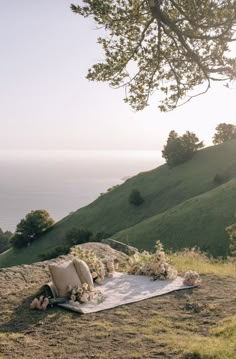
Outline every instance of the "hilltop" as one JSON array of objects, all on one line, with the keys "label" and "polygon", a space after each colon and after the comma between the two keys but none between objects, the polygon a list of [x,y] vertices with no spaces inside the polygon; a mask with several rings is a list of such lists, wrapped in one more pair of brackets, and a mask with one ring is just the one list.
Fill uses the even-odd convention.
[{"label": "hilltop", "polygon": [[[180,274],[189,269],[196,270],[201,274],[202,282],[199,287],[177,291],[161,296],[100,312],[84,315],[64,310],[58,307],[49,308],[45,311],[32,311],[29,306],[33,298],[39,294],[40,286],[49,280],[48,263],[42,262],[31,265],[0,269],[0,280],[1,302],[0,344],[1,352],[0,357],[13,358],[59,358],[110,359],[149,359],[153,358],[172,359],[235,359],[236,341],[235,273],[235,263],[212,261],[196,252],[189,251],[170,256],[171,263],[176,266]],[[93,248],[94,244],[90,243],[92,249],[97,253],[99,245]]]},{"label": "hilltop", "polygon": [[[191,160],[173,168],[163,165],[150,171],[141,173],[127,180],[122,184],[109,191],[87,206],[80,209],[57,222],[50,231],[29,247],[19,250],[10,250],[0,255],[0,266],[5,266],[24,263],[31,263],[40,259],[40,255],[64,243],[66,234],[73,227],[83,227],[95,232],[105,232],[110,233],[112,237],[136,246],[140,249],[150,249],[157,240],[161,240],[167,249],[179,249],[185,247],[199,246],[203,250],[207,251],[215,256],[223,256],[228,254],[228,238],[225,227],[235,222],[236,172],[236,139],[216,146],[208,147],[197,152]],[[133,189],[138,189],[144,199],[144,203],[136,207],[130,204],[128,200],[130,194]]]}]

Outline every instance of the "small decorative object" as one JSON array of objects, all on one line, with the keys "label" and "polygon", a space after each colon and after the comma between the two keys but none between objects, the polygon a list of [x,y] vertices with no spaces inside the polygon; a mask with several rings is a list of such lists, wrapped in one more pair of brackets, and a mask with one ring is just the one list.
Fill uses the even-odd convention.
[{"label": "small decorative object", "polygon": [[189,286],[194,286],[200,284],[201,281],[200,276],[197,272],[193,271],[189,270],[191,271],[186,272],[184,276],[183,284]]},{"label": "small decorative object", "polygon": [[49,304],[49,299],[48,297],[40,296],[39,300],[38,298],[34,298],[30,305],[31,309],[46,310]]}]

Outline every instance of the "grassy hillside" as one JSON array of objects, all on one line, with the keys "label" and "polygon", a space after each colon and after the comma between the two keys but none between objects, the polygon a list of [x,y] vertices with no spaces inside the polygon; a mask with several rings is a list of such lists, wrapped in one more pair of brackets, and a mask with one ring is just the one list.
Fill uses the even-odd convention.
[{"label": "grassy hillside", "polygon": [[[211,221],[207,227],[202,219],[206,217],[205,204],[208,211],[215,206],[214,200],[220,208],[214,209],[224,217],[221,225],[231,223],[236,208],[233,197],[230,197],[234,190],[229,190],[227,202],[224,198],[224,190],[226,184],[218,187],[214,181],[216,175],[229,181],[236,178],[236,140],[232,140],[221,145],[209,147],[198,152],[192,160],[170,170],[166,164],[148,172],[138,174],[113,190],[99,197],[96,201],[66,217],[57,223],[54,228],[31,246],[19,251],[10,250],[0,256],[0,266],[5,266],[17,263],[30,263],[39,259],[39,255],[63,243],[66,233],[73,227],[84,227],[96,232],[105,231],[113,235],[131,227],[129,234],[132,243],[136,245],[135,241],[136,225],[143,221],[143,240],[137,239],[138,244],[148,248],[152,246],[155,235],[153,231],[157,231],[157,225],[153,226],[156,217],[158,223],[165,221],[158,233],[167,246],[175,247],[176,239],[181,237],[179,233],[176,238],[174,231],[178,226],[179,232],[183,231],[183,237],[180,244],[198,245],[200,241],[207,240],[206,247],[215,240],[215,232],[214,227],[220,216],[219,214],[216,221],[214,217],[214,211],[210,211],[212,214]],[[144,199],[144,203],[138,207],[132,206],[127,200],[132,189],[138,189]],[[217,252],[226,249],[227,235],[221,227],[221,234],[217,237],[220,242]],[[173,223],[179,221],[179,225],[170,226],[171,230],[168,235],[169,223]],[[191,231],[190,223],[194,223],[194,235]],[[207,231],[201,239],[203,225]],[[199,216],[200,211],[205,212],[204,216]],[[148,228],[148,218],[152,226]],[[184,216],[189,219],[184,223]],[[210,198],[200,197],[204,194]],[[222,192],[221,200],[216,199],[220,196]],[[121,238],[121,232],[116,236]],[[188,237],[193,235],[192,239]]]},{"label": "grassy hillside", "polygon": [[197,245],[203,250],[209,252],[215,256],[226,255],[229,246],[228,237],[225,231],[225,228],[236,221],[234,214],[236,211],[236,205],[235,201],[236,195],[236,178],[225,184],[203,194],[190,199],[162,213],[152,217],[130,228],[117,233],[113,238],[138,247],[142,249],[152,249],[157,240],[161,240],[165,247],[174,249],[174,250],[185,247],[190,248]]}]

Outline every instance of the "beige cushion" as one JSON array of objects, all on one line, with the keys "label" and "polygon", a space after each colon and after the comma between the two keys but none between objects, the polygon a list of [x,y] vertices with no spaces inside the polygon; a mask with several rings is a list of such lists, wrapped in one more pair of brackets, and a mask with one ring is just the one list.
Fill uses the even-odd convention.
[{"label": "beige cushion", "polygon": [[59,264],[50,264],[49,267],[53,282],[56,287],[59,297],[64,297],[68,296],[69,286],[74,287],[81,287],[81,282],[72,261],[68,262],[64,262]]},{"label": "beige cushion", "polygon": [[74,265],[80,279],[82,283],[87,283],[89,287],[90,290],[93,290],[94,288],[93,280],[88,266],[83,260],[78,259],[74,259],[73,262]]}]

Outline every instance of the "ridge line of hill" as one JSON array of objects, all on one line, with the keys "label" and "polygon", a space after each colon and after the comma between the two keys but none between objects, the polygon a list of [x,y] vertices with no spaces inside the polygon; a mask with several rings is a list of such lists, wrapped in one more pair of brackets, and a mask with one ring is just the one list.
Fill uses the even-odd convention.
[{"label": "ridge line of hill", "polygon": [[[225,223],[231,221],[236,210],[235,198],[236,192],[234,187],[225,187],[228,183],[233,183],[232,179],[236,178],[236,139],[216,146],[212,146],[199,150],[190,161],[170,169],[166,164],[146,172],[142,172],[126,181],[98,198],[90,204],[65,217],[54,225],[52,229],[43,235],[29,247],[24,248],[18,251],[12,250],[0,256],[0,266],[29,263],[39,260],[40,255],[52,250],[56,247],[64,245],[66,234],[73,228],[86,228],[94,233],[105,232],[117,238],[123,230],[131,231],[136,225],[140,227],[143,222],[157,215],[163,222],[150,228],[146,226],[140,231],[145,237],[145,241],[141,247],[148,248],[152,247],[154,237],[163,241],[167,248],[177,248],[187,244],[196,245],[216,256],[228,254],[228,240],[225,231]],[[139,206],[135,206],[129,203],[129,195],[133,189],[137,189],[145,201]],[[135,247],[140,241],[140,234],[134,231],[132,235],[132,243]],[[194,204],[194,199],[200,196],[204,194],[201,207]],[[183,212],[170,216],[174,208],[180,208]],[[228,188],[225,193],[218,189]],[[198,218],[205,218],[205,221],[199,221]],[[176,240],[182,236],[182,240]]]}]

